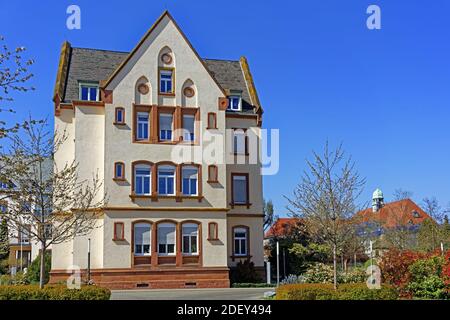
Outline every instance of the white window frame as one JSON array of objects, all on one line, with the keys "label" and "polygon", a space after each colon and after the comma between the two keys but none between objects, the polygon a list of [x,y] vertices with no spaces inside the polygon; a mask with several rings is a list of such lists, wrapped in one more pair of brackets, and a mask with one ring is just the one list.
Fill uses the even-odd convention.
[{"label": "white window frame", "polygon": [[[137,112],[136,115],[136,140],[140,141],[144,141],[149,139],[150,133],[150,113],[148,112]],[[147,127],[147,136],[145,139],[144,135],[140,136],[140,131],[139,129],[140,125],[146,125]],[[145,121],[140,120],[139,117],[145,115],[147,118],[147,120]],[[141,132],[144,133],[144,132],[145,131]]]},{"label": "white window frame", "polygon": [[[245,187],[247,190],[248,182],[247,176],[241,175],[234,175],[232,180],[233,186],[233,192],[234,193],[236,189],[234,184],[235,180],[245,181]],[[235,204],[246,204],[249,202],[249,198],[244,201],[237,201],[235,196],[233,193],[233,202]],[[245,193],[245,197],[247,197],[247,193],[245,189],[244,191]]]},{"label": "white window frame", "polygon": [[[159,86],[160,92],[160,93],[167,94],[171,94],[174,92],[173,70],[160,69],[159,79],[160,83],[160,88]],[[164,79],[162,78],[163,74],[165,75],[169,75],[170,73],[170,80],[168,79]],[[171,87],[171,91],[167,91],[167,83],[169,83],[170,81]],[[163,91],[163,87],[162,82],[164,82],[164,85],[165,91]]]},{"label": "white window frame", "polygon": [[[158,193],[159,195],[168,196],[174,196],[176,193],[176,186],[177,188],[176,181],[176,168],[173,166],[169,165],[165,165],[163,166],[159,166],[157,172],[157,181]],[[173,178],[173,193],[162,193],[159,187],[159,185],[160,177],[164,179],[166,184],[166,192],[167,190],[167,185],[168,179]],[[169,171],[169,170],[174,172],[170,175],[165,174],[161,177],[161,172],[162,171]]]},{"label": "white window frame", "polygon": [[[159,120],[158,118],[159,124],[159,137],[160,141],[173,141],[173,125],[174,119],[173,114],[166,113],[163,113],[159,114]],[[171,126],[170,130],[171,134],[171,138],[169,139],[162,139],[162,131],[166,131],[166,135],[169,130],[165,129],[161,129],[161,119],[162,117],[169,118],[170,116],[171,120]]]},{"label": "white window frame", "polygon": [[[228,110],[235,111],[241,111],[242,109],[242,97],[239,95],[235,95],[237,94],[228,96],[229,102]],[[232,102],[234,99],[238,99],[238,107],[233,109]]]},{"label": "white window frame", "polygon": [[[152,189],[152,176],[151,178],[152,172],[152,166],[147,164],[138,164],[134,166],[134,193],[137,195],[151,195]],[[137,193],[137,180],[138,176],[143,178],[142,179],[142,191],[146,190],[145,189],[145,178],[148,177],[149,183],[149,193],[144,193],[146,192],[141,193]],[[149,170],[149,174],[139,174],[136,172],[140,169],[144,169],[144,168]]]},{"label": "white window frame", "polygon": [[[183,196],[198,196],[199,192],[199,171],[198,167],[194,166],[183,166],[181,172],[182,170],[181,185],[182,183],[181,187]],[[187,193],[185,193],[184,186],[184,178],[185,180],[184,174],[185,176],[184,171],[187,170],[195,170],[196,172],[196,190],[195,194]],[[191,188],[190,181],[194,179],[188,178],[189,182],[189,192]]]},{"label": "white window frame", "polygon": [[[183,255],[190,256],[198,256],[199,254],[199,225],[194,223],[186,223],[182,225],[182,251]],[[184,240],[185,236],[188,237],[189,248],[189,252],[184,252]],[[191,252],[192,244],[192,237],[195,236],[196,238],[196,252]],[[195,227],[197,231],[190,233],[185,233],[185,228],[192,228]]]},{"label": "white window frame", "polygon": [[[152,224],[144,222],[140,223],[138,223],[134,224],[133,229],[134,237],[133,242],[134,240],[134,249],[133,247],[134,252],[134,256],[150,256],[152,251],[152,246],[151,248],[152,242]],[[148,245],[145,243],[136,244],[136,227],[138,227],[139,226],[144,227],[149,227],[149,244],[148,242],[149,247],[149,251],[148,253],[144,253],[144,245]],[[143,253],[137,253],[136,246],[139,245],[141,246],[141,252]]]},{"label": "white window frame", "polygon": [[[234,229],[233,239],[234,243],[234,250],[233,255],[236,256],[247,256],[248,254],[247,249],[248,251],[248,229],[239,227]],[[240,241],[239,242],[240,250],[241,252],[237,253],[236,250],[236,240]],[[245,235],[245,237],[237,237],[236,234],[238,233],[244,233]],[[246,252],[242,253],[242,244],[242,243],[244,243],[244,250]]]},{"label": "white window frame", "polygon": [[[177,252],[177,228],[175,224],[173,223],[160,223],[162,224],[158,224],[157,229],[158,229],[157,234],[157,246],[158,255],[161,256],[176,256]],[[173,253],[168,253],[168,245],[172,245],[172,243],[160,243],[159,235],[160,233],[160,228],[169,228],[167,227],[173,228],[174,236],[174,244],[173,242],[174,249]],[[160,252],[160,245],[165,245],[165,251],[167,252]]]},{"label": "white window frame", "polygon": [[[186,114],[182,116],[183,118],[183,141],[192,142],[194,142],[196,137],[196,125],[195,116],[190,114]],[[193,132],[188,131],[185,126],[185,122],[184,119],[186,118],[193,119]],[[186,139],[186,137],[189,133],[189,139]],[[190,136],[191,134],[193,135],[193,139],[192,140]]]},{"label": "white window frame", "polygon": [[[100,90],[99,89],[99,85],[95,83],[85,82],[79,82],[79,100],[86,101],[100,101],[99,98],[99,94]],[[88,93],[88,99],[86,100],[82,100],[82,88],[85,87],[89,88]],[[90,97],[91,93],[90,90],[91,88],[95,88],[96,90],[96,100],[91,100]]]}]

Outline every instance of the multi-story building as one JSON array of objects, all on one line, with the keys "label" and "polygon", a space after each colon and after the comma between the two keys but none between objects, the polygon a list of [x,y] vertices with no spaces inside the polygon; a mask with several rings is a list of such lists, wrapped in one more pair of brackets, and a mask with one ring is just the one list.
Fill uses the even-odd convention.
[{"label": "multi-story building", "polygon": [[55,131],[65,130],[67,138],[55,156],[56,167],[75,160],[78,164],[80,179],[90,179],[95,172],[103,181],[101,196],[108,198],[97,226],[90,234],[52,247],[51,282],[64,280],[74,265],[86,271],[88,242],[90,238],[90,269],[93,282],[112,288],[137,288],[229,287],[229,272],[241,261],[250,259],[260,272],[264,272],[263,245],[263,209],[261,168],[258,146],[262,121],[262,110],[246,58],[237,61],[202,59],[169,13],[165,11],[131,52],[122,52],[76,48],[65,42],[62,48],[55,90]]}]

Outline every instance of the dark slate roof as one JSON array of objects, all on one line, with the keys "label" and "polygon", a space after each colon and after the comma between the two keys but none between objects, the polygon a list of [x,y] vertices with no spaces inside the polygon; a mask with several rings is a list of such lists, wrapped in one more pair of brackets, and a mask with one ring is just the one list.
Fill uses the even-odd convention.
[{"label": "dark slate roof", "polygon": [[[67,81],[66,79],[63,101],[68,102],[79,99],[79,82],[99,82],[103,80],[107,80],[114,71],[126,58],[129,53],[125,52],[80,48],[72,48],[68,64]],[[242,113],[253,113],[254,110],[240,63],[239,61],[204,59],[205,64],[215,79],[227,92],[232,91],[242,91]]]},{"label": "dark slate roof", "polygon": [[127,56],[129,53],[101,50],[78,48],[72,48],[68,68],[67,79],[65,88],[66,88],[63,100],[65,102],[79,99],[79,82],[87,81],[98,82],[106,80]]}]

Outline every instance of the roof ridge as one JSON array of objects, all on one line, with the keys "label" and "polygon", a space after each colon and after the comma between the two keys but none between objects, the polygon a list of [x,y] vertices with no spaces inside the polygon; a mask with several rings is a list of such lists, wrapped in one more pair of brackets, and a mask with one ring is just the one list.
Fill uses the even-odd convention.
[{"label": "roof ridge", "polygon": [[72,49],[79,49],[83,50],[98,51],[109,52],[120,53],[129,54],[129,52],[125,51],[114,50],[102,49],[91,48],[81,47],[72,47]]}]

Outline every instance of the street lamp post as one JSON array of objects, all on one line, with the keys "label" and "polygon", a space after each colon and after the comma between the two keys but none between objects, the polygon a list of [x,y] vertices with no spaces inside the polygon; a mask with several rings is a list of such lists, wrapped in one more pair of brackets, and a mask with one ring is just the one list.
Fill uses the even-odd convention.
[{"label": "street lamp post", "polygon": [[88,242],[88,253],[87,270],[87,282],[89,285],[91,278],[90,264],[91,246],[91,240],[89,237]]},{"label": "street lamp post", "polygon": [[278,240],[276,246],[277,262],[277,287],[279,286],[280,276],[279,259],[279,242]]}]

